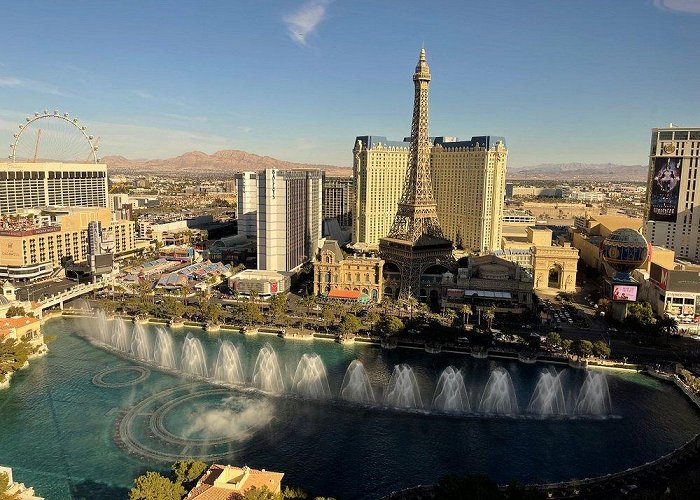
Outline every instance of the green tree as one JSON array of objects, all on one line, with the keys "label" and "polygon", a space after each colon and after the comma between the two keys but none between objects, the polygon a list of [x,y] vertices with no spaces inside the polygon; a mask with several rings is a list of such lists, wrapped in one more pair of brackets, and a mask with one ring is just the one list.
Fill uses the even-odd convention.
[{"label": "green tree", "polygon": [[103,310],[107,315],[113,315],[117,308],[117,303],[113,300],[104,298],[106,299],[99,299],[98,304],[99,308]]},{"label": "green tree", "polygon": [[388,337],[394,336],[398,334],[405,329],[405,325],[398,317],[384,314],[380,318],[377,324],[377,328],[381,335]]},{"label": "green tree", "polygon": [[610,348],[606,342],[599,340],[592,344],[592,351],[594,355],[603,358],[607,358],[610,354]]},{"label": "green tree", "polygon": [[263,317],[258,304],[250,301],[247,301],[242,304],[240,311],[241,320],[245,323],[248,324],[257,324],[262,323]]},{"label": "green tree", "polygon": [[322,317],[326,325],[326,332],[328,329],[335,321],[336,317],[336,309],[331,306],[327,304],[323,308],[322,313]]},{"label": "green tree", "polygon": [[186,308],[185,304],[173,297],[165,297],[163,301],[163,308],[166,314],[170,318],[181,318],[185,312]]},{"label": "green tree", "polygon": [[487,324],[490,331],[492,324],[494,318],[495,320],[495,308],[493,307],[489,307],[484,313],[484,317],[487,322]]},{"label": "green tree", "polygon": [[367,322],[370,326],[370,331],[373,331],[376,325],[380,318],[380,316],[376,311],[372,310],[367,315],[366,320]]},{"label": "green tree", "polygon": [[627,315],[625,322],[630,329],[637,331],[651,331],[647,328],[656,322],[653,310],[651,306],[648,302],[643,302],[641,303],[630,303],[627,308]]},{"label": "green tree", "polygon": [[445,313],[449,326],[451,326],[454,324],[455,320],[457,317],[457,312],[453,309],[448,309]]},{"label": "green tree", "polygon": [[471,305],[465,304],[463,305],[462,305],[460,309],[460,313],[462,314],[462,321],[465,326],[468,324],[470,316],[473,313]]},{"label": "green tree", "polygon": [[303,490],[299,488],[295,488],[285,487],[282,493],[283,498],[286,500],[304,500],[308,498],[308,493]]},{"label": "green tree", "polygon": [[586,340],[575,340],[572,344],[571,348],[574,353],[578,356],[583,357],[587,357],[591,355],[593,351],[593,345],[590,341]]},{"label": "green tree", "polygon": [[179,460],[173,464],[171,469],[177,483],[183,485],[188,491],[193,485],[202,475],[207,469],[207,464],[199,460]]},{"label": "green tree", "polygon": [[172,481],[156,472],[150,471],[134,480],[134,486],[131,490],[129,496],[129,500],[181,500],[185,493],[184,487],[180,484]]},{"label": "green tree", "polygon": [[271,316],[275,319],[284,319],[287,309],[287,296],[284,294],[273,294],[269,301],[269,312]]},{"label": "green tree", "polygon": [[551,349],[562,344],[562,340],[560,335],[558,333],[554,332],[550,332],[547,336],[546,338],[546,342],[547,346]]},{"label": "green tree", "polygon": [[411,296],[408,299],[408,303],[410,310],[410,319],[413,319],[413,314],[414,308],[418,305],[418,301],[415,297]]},{"label": "green tree", "polygon": [[4,341],[0,342],[0,378],[5,379],[8,374],[10,374],[19,369],[25,364],[31,351],[31,346],[27,343],[16,339],[6,338]]},{"label": "green tree", "polygon": [[568,353],[571,352],[573,342],[569,339],[563,339],[561,342],[562,350],[563,348],[564,353]]},{"label": "green tree", "polygon": [[10,306],[7,311],[6,313],[6,317],[8,318],[22,316],[26,316],[26,313],[24,307],[18,306]]},{"label": "green tree", "polygon": [[20,500],[19,493],[13,493],[11,494],[6,492],[9,488],[10,485],[9,480],[9,474],[2,472],[4,473],[0,473],[0,500]]},{"label": "green tree", "polygon": [[673,318],[667,316],[658,320],[656,326],[660,331],[666,335],[667,343],[668,343],[670,336],[678,334],[679,329],[678,326],[678,322]]},{"label": "green tree", "polygon": [[347,337],[352,336],[357,333],[360,329],[362,325],[359,319],[355,315],[351,314],[344,314],[341,319],[339,326],[340,333],[343,337]]},{"label": "green tree", "polygon": [[270,492],[266,485],[261,488],[253,488],[247,491],[243,498],[246,500],[283,500],[283,497],[281,493],[274,493]]}]

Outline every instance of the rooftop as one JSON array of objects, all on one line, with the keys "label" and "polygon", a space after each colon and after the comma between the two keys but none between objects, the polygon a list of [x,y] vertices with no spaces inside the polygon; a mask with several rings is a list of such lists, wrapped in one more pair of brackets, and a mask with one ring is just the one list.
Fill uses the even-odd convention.
[{"label": "rooftop", "polygon": [[185,498],[189,500],[195,499],[200,500],[230,500],[237,499],[253,488],[258,489],[265,487],[271,492],[279,492],[281,488],[281,483],[284,473],[253,469],[246,466],[242,467],[227,465],[214,464],[207,471]]}]

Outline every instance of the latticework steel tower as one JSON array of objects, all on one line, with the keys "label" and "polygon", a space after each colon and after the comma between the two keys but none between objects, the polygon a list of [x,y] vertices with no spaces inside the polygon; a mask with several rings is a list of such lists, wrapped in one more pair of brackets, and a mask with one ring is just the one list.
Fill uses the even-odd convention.
[{"label": "latticework steel tower", "polygon": [[425,54],[425,49],[421,49],[419,60],[413,78],[415,90],[411,135],[410,157],[402,196],[398,204],[396,216],[388,236],[380,240],[379,248],[382,258],[387,262],[395,264],[400,270],[400,285],[399,298],[405,299],[419,294],[421,276],[428,267],[437,264],[450,268],[453,262],[452,251],[452,242],[444,237],[438,221],[436,205],[433,194],[430,169],[430,142],[428,130],[428,88],[431,77]]}]

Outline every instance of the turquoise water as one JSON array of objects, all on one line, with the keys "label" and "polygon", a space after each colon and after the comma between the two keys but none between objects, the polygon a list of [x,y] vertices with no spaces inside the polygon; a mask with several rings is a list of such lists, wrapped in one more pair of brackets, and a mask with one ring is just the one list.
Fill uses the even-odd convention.
[{"label": "turquoise water", "polygon": [[[223,388],[165,373],[100,349],[72,332],[94,328],[94,322],[66,319],[47,323],[44,334],[56,336],[46,357],[33,361],[30,367],[16,374],[9,390],[0,392],[0,464],[12,466],[17,480],[34,486],[37,493],[49,499],[78,498],[125,498],[135,476],[148,469],[164,469],[174,457],[196,455],[219,461],[285,472],[284,484],[306,486],[316,493],[345,498],[372,499],[410,485],[432,483],[447,473],[485,473],[497,480],[550,481],[604,474],[644,463],[676,448],[700,430],[700,416],[675,387],[637,374],[607,374],[614,418],[541,420],[520,418],[453,417],[371,408],[332,401],[317,402]],[[420,385],[422,402],[430,403],[439,373],[452,364],[464,373],[472,408],[476,407],[491,370],[497,366],[507,369],[513,380],[519,407],[524,410],[543,366],[485,360],[450,354],[431,355],[410,350],[385,351],[373,346],[343,345],[325,341],[293,341],[265,335],[257,336],[223,333],[214,336],[195,329],[175,331],[175,344],[180,346],[187,331],[201,338],[211,371],[221,338],[231,340],[242,353],[242,366],[249,380],[259,349],[267,342],[276,350],[287,386],[303,353],[318,353],[325,363],[331,394],[338,395],[346,368],[354,358],[363,361],[376,395],[381,395],[395,365],[405,362],[411,366]],[[565,390],[568,400],[574,399],[586,373],[568,369]]]}]

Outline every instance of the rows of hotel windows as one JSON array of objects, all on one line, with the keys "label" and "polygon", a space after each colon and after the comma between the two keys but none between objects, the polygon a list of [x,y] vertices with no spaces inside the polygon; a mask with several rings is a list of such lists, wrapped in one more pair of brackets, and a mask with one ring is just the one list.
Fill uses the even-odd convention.
[{"label": "rows of hotel windows", "polygon": [[700,130],[693,131],[689,131],[662,131],[658,132],[658,140],[662,141],[667,140],[685,141],[688,140],[700,140]]},{"label": "rows of hotel windows", "polygon": [[47,172],[39,171],[0,171],[0,181],[15,180],[39,180],[47,178],[50,179],[79,179],[100,178],[104,179],[106,177],[106,173],[101,171],[49,171],[47,176]]}]

